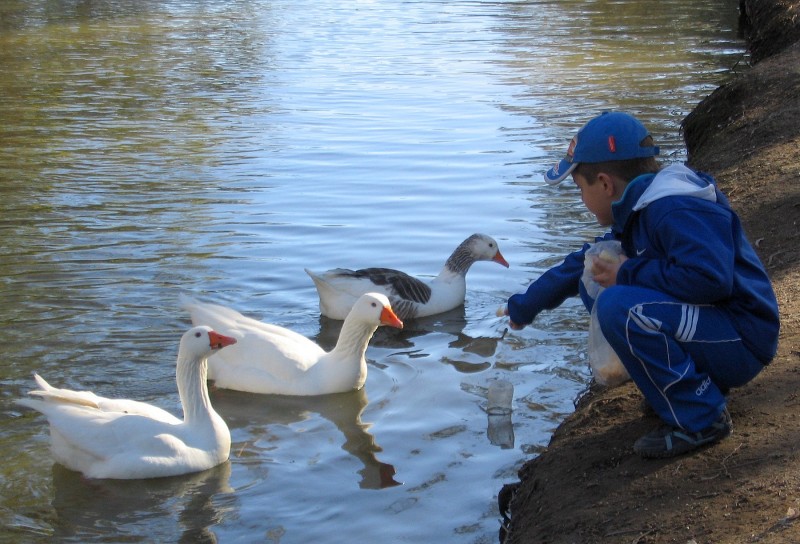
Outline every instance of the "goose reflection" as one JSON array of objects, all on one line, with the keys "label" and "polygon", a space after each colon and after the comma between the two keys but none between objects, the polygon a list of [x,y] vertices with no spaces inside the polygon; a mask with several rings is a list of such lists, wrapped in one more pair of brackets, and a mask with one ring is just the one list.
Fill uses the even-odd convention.
[{"label": "goose reflection", "polygon": [[[181,476],[135,480],[89,479],[56,463],[52,469],[54,496],[52,503],[58,520],[54,522],[54,539],[75,538],[82,539],[90,535],[107,534],[115,539],[135,541],[152,539],[154,526],[177,527],[174,520],[177,511],[179,532],[174,540],[178,542],[213,543],[217,540],[212,528],[224,519],[224,513],[214,500],[215,496],[234,492],[229,485],[231,465],[229,461],[208,470]],[[147,523],[142,523],[143,518],[148,518]]]},{"label": "goose reflection", "polygon": [[[457,336],[466,327],[465,308],[463,305],[450,311],[422,318],[416,318],[405,321],[403,329],[386,330],[388,327],[381,327],[375,332],[369,346],[393,349],[405,349],[415,347],[412,338],[434,332],[441,332]],[[320,330],[316,338],[317,343],[325,349],[331,349],[335,344],[341,329],[342,321],[319,316]]]},{"label": "goose reflection", "polygon": [[[383,451],[368,431],[370,424],[361,422],[361,414],[369,403],[363,387],[361,390],[343,393],[315,396],[260,395],[230,390],[219,389],[212,392],[212,402],[231,430],[242,429],[249,435],[258,435],[263,427],[263,434],[268,434],[265,428],[271,425],[287,425],[307,420],[310,413],[315,413],[332,422],[344,436],[343,450],[359,460],[364,467],[357,472],[362,476],[358,486],[365,489],[380,489],[400,485],[394,478],[396,471],[394,467],[377,459],[376,453]],[[238,446],[234,445],[232,451],[232,458]]]},{"label": "goose reflection", "polygon": [[[403,330],[384,327],[380,327],[373,336],[370,346],[394,349],[414,347],[413,338],[434,332],[448,334],[456,337],[456,340],[450,343],[450,347],[462,349],[465,351],[488,357],[494,354],[502,335],[473,337],[463,332],[467,325],[464,305],[449,311],[432,316],[411,319],[404,322]],[[317,342],[326,349],[332,348],[335,344],[341,329],[342,321],[330,319],[321,315],[320,319],[320,331],[316,338]]]},{"label": "goose reflection", "polygon": [[[441,361],[452,366],[459,372],[467,374],[481,372],[491,368],[492,363],[487,360],[493,358],[504,335],[495,329],[501,326],[499,321],[492,319],[493,323],[487,326],[486,335],[471,335],[464,332],[467,325],[464,306],[436,315],[405,321],[403,330],[386,327],[379,327],[369,344],[374,348],[395,349],[407,350],[417,348],[412,338],[421,337],[430,333],[443,333],[456,338],[448,343],[448,347],[456,351],[455,355],[446,354]],[[320,331],[315,340],[321,346],[327,350],[334,346],[341,330],[342,321],[330,319],[320,316]]]}]

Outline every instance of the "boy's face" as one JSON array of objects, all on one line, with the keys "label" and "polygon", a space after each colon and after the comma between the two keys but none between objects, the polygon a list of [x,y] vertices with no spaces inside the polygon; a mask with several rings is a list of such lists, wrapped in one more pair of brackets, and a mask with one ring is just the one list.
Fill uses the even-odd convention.
[{"label": "boy's face", "polygon": [[589,180],[577,170],[572,173],[573,180],[580,191],[582,200],[587,209],[596,216],[597,221],[602,226],[609,226],[613,224],[613,218],[611,206],[615,199],[616,195],[615,185],[611,179],[605,174],[599,174],[595,180]]}]

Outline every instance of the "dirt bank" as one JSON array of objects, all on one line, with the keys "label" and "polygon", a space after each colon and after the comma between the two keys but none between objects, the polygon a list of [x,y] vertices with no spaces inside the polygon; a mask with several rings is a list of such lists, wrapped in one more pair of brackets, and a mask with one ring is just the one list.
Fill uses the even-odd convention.
[{"label": "dirt bank", "polygon": [[670,460],[642,460],[631,449],[634,440],[657,424],[657,419],[641,412],[639,391],[630,383],[612,390],[591,390],[579,403],[576,411],[559,427],[545,452],[522,466],[519,483],[504,487],[499,494],[501,509],[509,508],[508,534],[500,536],[507,544],[558,543],[719,544],[756,542],[773,544],[800,543],[800,295],[800,20],[800,0],[743,0],[741,10],[745,16],[753,66],[729,84],[715,91],[684,120],[683,128],[691,165],[715,175],[741,217],[750,238],[771,275],[781,307],[782,326],[778,356],[751,384],[731,392],[728,405],[734,422],[734,434],[714,447]]}]

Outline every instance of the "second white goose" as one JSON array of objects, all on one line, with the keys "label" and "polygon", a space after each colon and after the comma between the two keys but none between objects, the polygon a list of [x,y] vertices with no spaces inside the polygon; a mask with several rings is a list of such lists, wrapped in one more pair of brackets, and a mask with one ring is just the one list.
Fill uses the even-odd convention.
[{"label": "second white goose", "polygon": [[307,337],[283,327],[264,323],[245,316],[232,309],[214,304],[203,303],[184,297],[181,305],[190,312],[192,323],[208,325],[237,339],[237,344],[209,358],[209,377],[216,387],[254,393],[293,395],[318,395],[358,390],[364,385],[367,376],[366,351],[368,343],[378,326],[383,325],[402,328],[403,324],[393,311],[388,299],[380,293],[367,293],[360,297],[345,319],[336,345],[329,353]]}]

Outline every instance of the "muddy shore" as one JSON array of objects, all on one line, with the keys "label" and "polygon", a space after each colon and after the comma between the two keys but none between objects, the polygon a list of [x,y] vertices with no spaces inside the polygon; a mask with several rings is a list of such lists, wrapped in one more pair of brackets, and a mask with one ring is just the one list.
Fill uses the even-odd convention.
[{"label": "muddy shore", "polygon": [[674,459],[645,461],[631,451],[634,440],[658,424],[658,419],[641,411],[641,395],[631,383],[609,390],[594,387],[579,400],[576,411],[558,427],[545,451],[525,464],[519,472],[520,481],[498,490],[498,501],[508,520],[499,537],[503,544],[566,543],[584,544],[599,543],[658,544],[800,543],[800,248],[800,8],[800,0],[742,0],[739,9],[748,44],[750,66],[699,104],[682,124],[691,166],[712,173],[732,202],[772,279],[780,306],[782,322],[778,356],[751,384],[732,391],[728,403],[734,424],[733,434],[718,445]]}]

